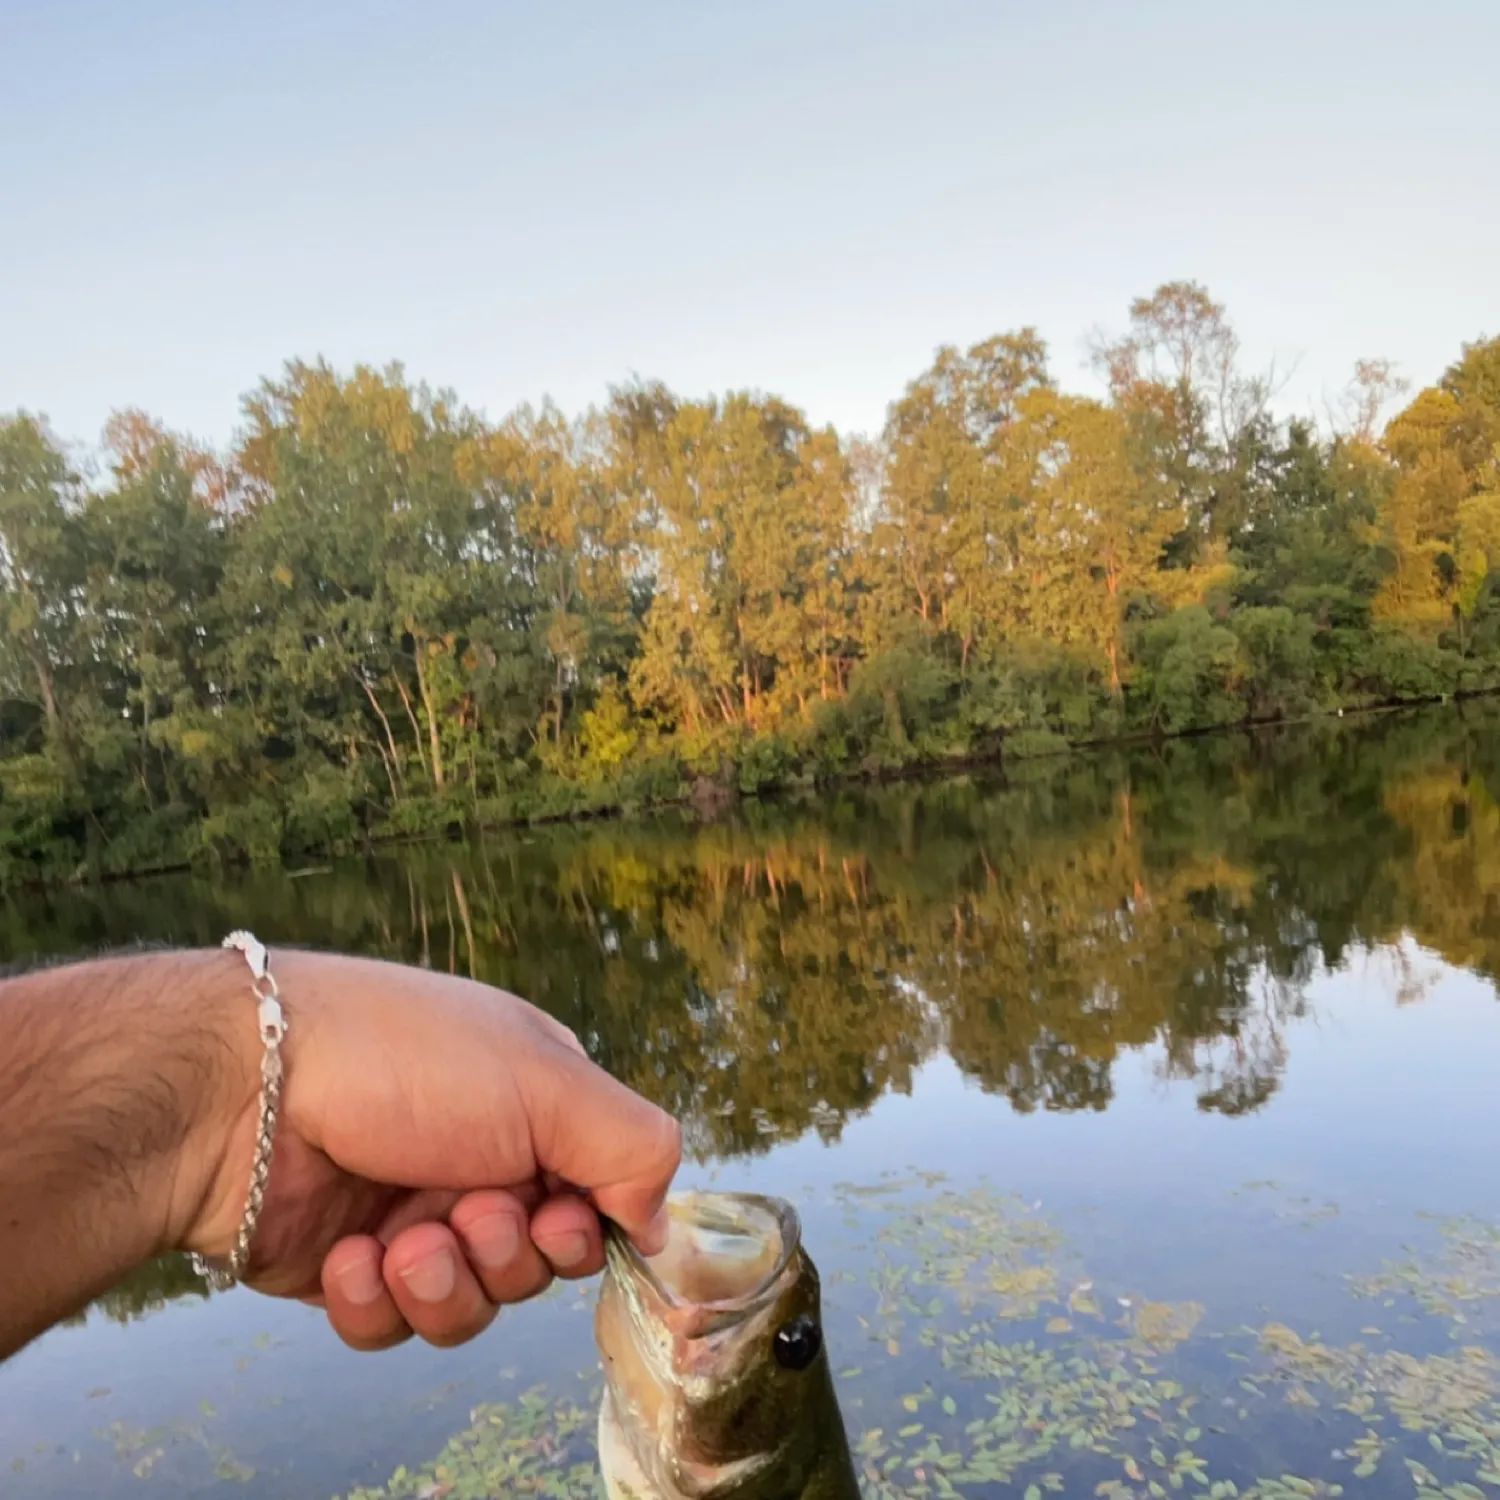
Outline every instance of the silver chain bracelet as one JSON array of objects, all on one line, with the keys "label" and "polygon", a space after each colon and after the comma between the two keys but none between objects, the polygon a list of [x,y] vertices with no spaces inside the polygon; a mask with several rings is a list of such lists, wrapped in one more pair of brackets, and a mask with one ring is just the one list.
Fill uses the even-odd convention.
[{"label": "silver chain bracelet", "polygon": [[262,1060],[259,1123],[248,1198],[233,1250],[226,1265],[216,1265],[195,1251],[189,1255],[194,1269],[215,1290],[225,1290],[243,1277],[269,1176],[283,1079],[280,1045],[287,1027],[266,946],[248,931],[236,930],[224,938],[221,947],[241,951],[252,973],[251,989],[257,1000],[259,1029],[264,1050]]}]

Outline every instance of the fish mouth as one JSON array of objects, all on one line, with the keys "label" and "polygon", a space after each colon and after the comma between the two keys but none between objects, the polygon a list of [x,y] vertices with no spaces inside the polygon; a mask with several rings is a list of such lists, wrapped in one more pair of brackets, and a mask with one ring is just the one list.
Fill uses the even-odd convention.
[{"label": "fish mouth", "polygon": [[781,1460],[778,1442],[751,1453],[732,1440],[726,1450],[719,1415],[701,1427],[695,1412],[734,1404],[744,1381],[753,1381],[761,1358],[769,1358],[768,1331],[790,1283],[801,1273],[801,1228],[796,1211],[783,1200],[752,1194],[702,1191],[678,1193],[667,1201],[668,1231],[665,1247],[655,1256],[642,1255],[618,1226],[606,1221],[604,1228],[608,1273],[596,1318],[611,1396],[608,1404],[650,1492],[677,1500],[708,1500],[736,1493]]},{"label": "fish mouth", "polygon": [[785,1201],[755,1194],[691,1191],[673,1195],[667,1202],[668,1232],[664,1248],[654,1256],[643,1256],[618,1226],[606,1220],[604,1230],[609,1282],[599,1308],[600,1341],[609,1369],[610,1411],[618,1417],[624,1441],[652,1493],[678,1500],[714,1500],[750,1485],[779,1460],[776,1444],[758,1452],[724,1450],[713,1423],[702,1429],[693,1412],[734,1397],[742,1380],[753,1379],[760,1351],[770,1349],[762,1337],[790,1280],[797,1275],[801,1236],[797,1212]]},{"label": "fish mouth", "polygon": [[700,1336],[744,1320],[774,1299],[800,1244],[801,1232],[797,1211],[786,1201],[756,1194],[693,1191],[674,1195],[667,1203],[669,1229],[666,1247],[655,1256],[643,1256],[619,1227],[611,1222],[605,1223],[605,1254],[612,1270],[627,1285],[637,1286],[656,1305],[662,1317],[681,1331]]}]

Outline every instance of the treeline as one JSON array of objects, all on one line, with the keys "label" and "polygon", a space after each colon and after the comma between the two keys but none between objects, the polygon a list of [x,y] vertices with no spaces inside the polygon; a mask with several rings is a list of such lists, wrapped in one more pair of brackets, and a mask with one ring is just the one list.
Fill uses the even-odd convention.
[{"label": "treeline", "polygon": [[892,406],[878,441],[842,440],[778,398],[742,392],[699,402],[638,382],[578,419],[525,407],[496,426],[400,372],[295,363],[247,397],[232,450],[209,453],[134,411],[112,419],[99,454],[80,459],[29,414],[0,421],[0,880],[21,881],[217,857],[263,859],[356,845],[370,836],[668,800],[704,783],[750,791],[919,764],[1493,689],[1500,683],[1500,338],[1468,345],[1445,376],[1381,425],[1399,383],[1382,362],[1365,362],[1328,431],[1272,416],[1270,380],[1244,372],[1225,312],[1195,283],[1172,283],[1132,305],[1126,334],[1097,346],[1107,401],[1060,392],[1032,329],[942,351]]}]

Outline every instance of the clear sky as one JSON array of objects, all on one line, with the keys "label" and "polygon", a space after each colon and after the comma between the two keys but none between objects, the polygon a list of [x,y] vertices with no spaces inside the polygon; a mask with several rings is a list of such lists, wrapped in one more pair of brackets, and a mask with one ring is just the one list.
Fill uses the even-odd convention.
[{"label": "clear sky", "polygon": [[1357,356],[1389,356],[1418,384],[1435,378],[1465,340],[1500,333],[1500,118],[1494,83],[1500,24],[1497,0],[1122,3],[777,0],[731,3],[466,3],[0,0],[0,410],[39,410],[68,438],[93,439],[112,408],[129,403],[214,442],[233,433],[242,393],[291,357],[390,361],[496,416],[546,394],[575,411],[636,372],[688,394],[747,387],[775,391],[842,429],[870,431],[935,348],[1031,323],[1049,340],[1058,377],[1087,390],[1082,340],[1094,325],[1122,326],[1131,298],[1170,278],[1198,278],[1228,307],[1253,362],[1299,362],[1283,402],[1306,410],[1341,388]]}]

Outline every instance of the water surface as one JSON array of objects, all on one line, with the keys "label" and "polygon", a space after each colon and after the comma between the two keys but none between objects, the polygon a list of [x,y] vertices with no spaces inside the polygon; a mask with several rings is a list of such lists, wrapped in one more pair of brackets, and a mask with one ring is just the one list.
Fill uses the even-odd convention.
[{"label": "water surface", "polygon": [[[716,823],[680,817],[519,833],[300,872],[165,880],[14,900],[0,911],[0,958],[66,953],[149,937],[204,944],[243,924],[274,942],[335,946],[469,973],[528,995],[575,1029],[597,1060],[684,1118],[691,1156],[682,1180],[771,1190],[795,1199],[826,1284],[828,1340],[871,1494],[1325,1494],[1477,1496],[1500,1485],[1500,1091],[1500,713],[1472,707],[1066,760],[993,775],[745,807]],[[155,1265],[0,1369],[0,1472],[5,1496],[299,1496],[591,1494],[594,1378],[590,1286],[559,1288],[456,1352],[415,1345],[372,1357],[346,1351],[316,1312],[237,1291],[207,1299],[180,1264]]]}]

